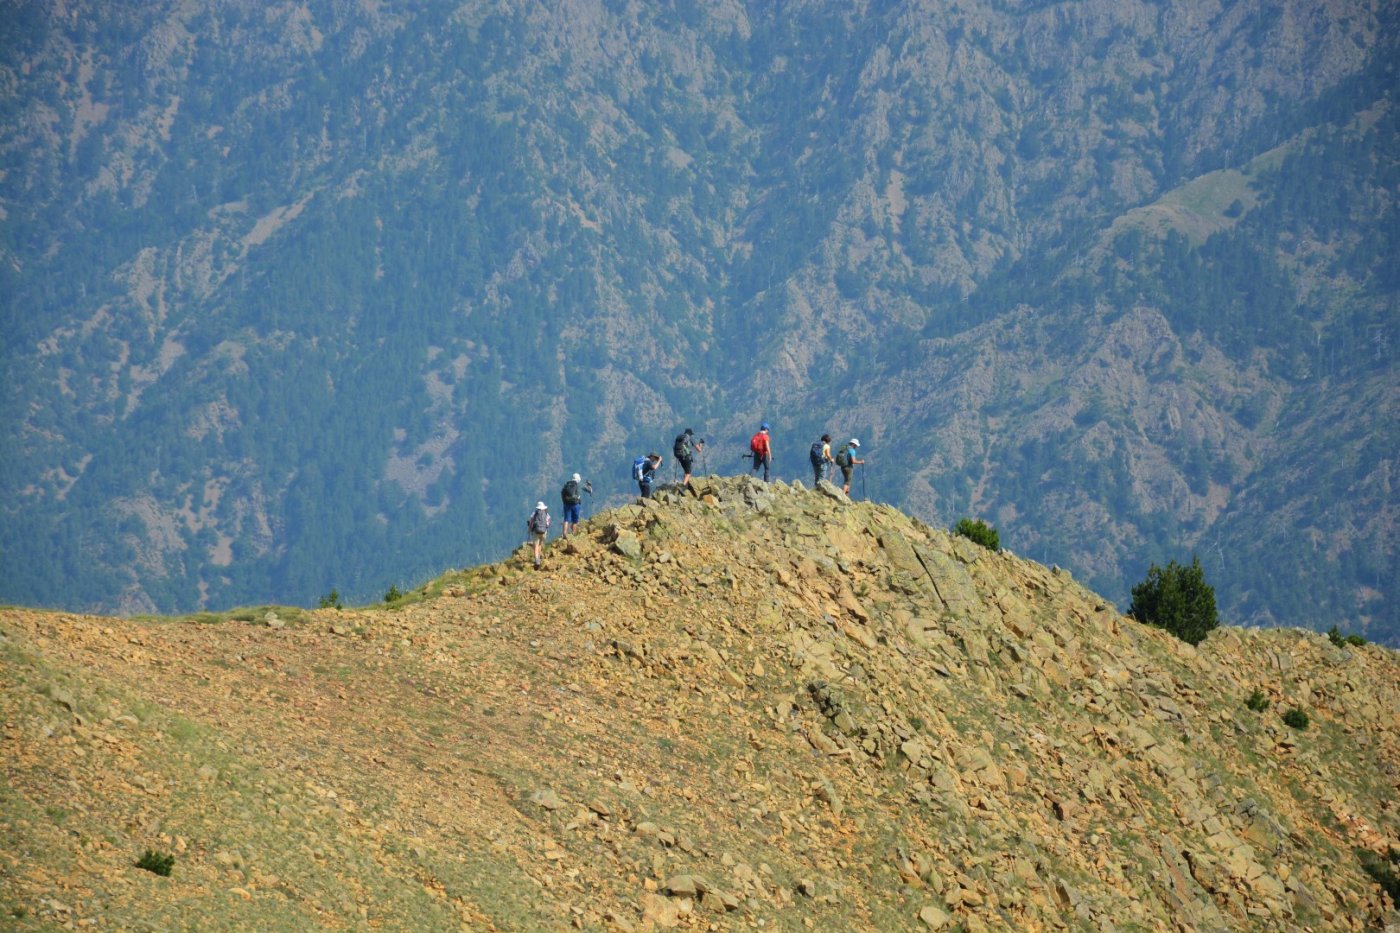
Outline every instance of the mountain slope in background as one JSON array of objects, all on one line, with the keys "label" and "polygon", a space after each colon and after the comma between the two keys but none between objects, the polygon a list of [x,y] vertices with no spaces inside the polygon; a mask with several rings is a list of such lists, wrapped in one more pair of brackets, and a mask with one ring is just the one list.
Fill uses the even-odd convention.
[{"label": "mountain slope in background", "polygon": [[[4,769],[0,906],[18,930],[89,921],[126,929],[232,929],[380,924],[401,928],[768,929],[1373,929],[1400,919],[1375,879],[1400,841],[1400,669],[1395,652],[1375,646],[1340,649],[1314,633],[1219,628],[1196,649],[1121,616],[1064,572],[981,548],[880,505],[851,503],[829,484],[817,491],[741,478],[701,482],[700,498],[670,496],[596,516],[533,571],[527,556],[442,577],[390,608],[348,611],[263,608],[224,619],[119,620],[16,610],[0,611]],[[169,878],[133,867],[145,851],[174,856]],[[1307,729],[1283,726],[1282,712],[1305,711]]]},{"label": "mountain slope in background", "polygon": [[803,476],[805,446],[824,430],[861,436],[872,455],[867,492],[942,524],[982,514],[1021,552],[1065,565],[1120,601],[1150,563],[1201,553],[1228,620],[1358,630],[1377,640],[1399,640],[1394,497],[1397,135],[1394,7],[1378,3],[1015,5],[989,1],[948,8],[902,3],[716,3],[673,9],[593,3],[471,3],[410,13],[356,4],[6,4],[0,20],[0,325],[3,329],[0,595],[11,601],[132,612],[314,600],[334,587],[361,600],[510,548],[528,507],[577,469],[594,479],[601,504],[623,501],[629,459],[691,426],[712,439],[707,468],[727,472],[759,419],[774,420],[782,475]]}]

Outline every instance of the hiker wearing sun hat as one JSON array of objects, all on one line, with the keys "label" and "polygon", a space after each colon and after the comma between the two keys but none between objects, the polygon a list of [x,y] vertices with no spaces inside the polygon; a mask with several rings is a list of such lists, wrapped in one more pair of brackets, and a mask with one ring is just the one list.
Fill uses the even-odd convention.
[{"label": "hiker wearing sun hat", "polygon": [[542,559],[542,546],[547,534],[550,524],[550,517],[547,506],[543,501],[539,501],[527,521],[527,527],[533,540],[534,566],[539,569]]},{"label": "hiker wearing sun hat", "polygon": [[843,493],[849,495],[854,466],[864,464],[864,460],[856,458],[855,453],[860,447],[859,439],[852,438],[846,443],[841,446],[835,456],[835,464],[840,467],[843,477]]}]

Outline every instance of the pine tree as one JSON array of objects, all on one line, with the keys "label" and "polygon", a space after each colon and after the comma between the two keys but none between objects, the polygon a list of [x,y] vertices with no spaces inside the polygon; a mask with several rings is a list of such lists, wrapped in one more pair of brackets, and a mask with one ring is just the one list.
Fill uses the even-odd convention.
[{"label": "pine tree", "polygon": [[1219,623],[1213,587],[1206,583],[1199,559],[1193,555],[1191,566],[1185,568],[1173,560],[1164,568],[1152,564],[1146,578],[1132,589],[1132,602],[1128,614],[1140,622],[1165,629],[1184,641],[1196,646]]}]

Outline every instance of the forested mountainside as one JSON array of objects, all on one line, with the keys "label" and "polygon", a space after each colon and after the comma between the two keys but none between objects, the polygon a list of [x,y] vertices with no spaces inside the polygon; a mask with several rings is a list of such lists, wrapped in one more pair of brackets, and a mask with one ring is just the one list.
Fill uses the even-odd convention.
[{"label": "forested mountainside", "polygon": [[711,439],[705,469],[730,472],[760,418],[774,423],[779,474],[805,476],[805,448],[823,430],[861,437],[869,456],[861,490],[944,526],[967,514],[987,518],[1013,550],[1064,566],[1122,603],[1150,562],[1201,555],[1227,622],[1342,628],[1396,644],[1397,269],[1396,7],[1382,3],[974,3],[466,3],[407,10],[361,3],[0,4],[0,324],[3,328],[0,599],[128,613],[278,601],[308,605],[333,588],[358,601],[503,552],[518,541],[528,508],[576,470],[595,480],[593,508],[628,495],[627,463],[689,426]]}]

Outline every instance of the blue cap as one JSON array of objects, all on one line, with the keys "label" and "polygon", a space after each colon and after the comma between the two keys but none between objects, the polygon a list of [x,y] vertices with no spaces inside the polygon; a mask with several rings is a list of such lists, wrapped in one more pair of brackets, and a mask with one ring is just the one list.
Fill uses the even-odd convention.
[{"label": "blue cap", "polygon": [[767,422],[761,423],[761,430],[769,430],[770,426]]}]

